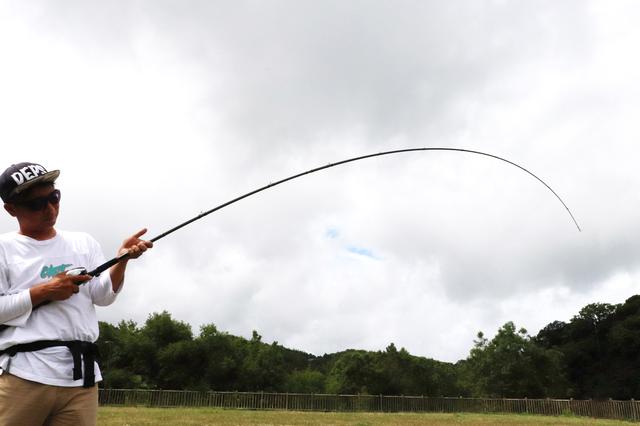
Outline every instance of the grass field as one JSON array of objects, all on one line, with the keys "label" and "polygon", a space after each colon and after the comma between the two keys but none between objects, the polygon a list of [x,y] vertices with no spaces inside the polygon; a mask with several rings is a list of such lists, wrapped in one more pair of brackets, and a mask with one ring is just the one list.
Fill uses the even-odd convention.
[{"label": "grass field", "polygon": [[188,408],[173,408],[169,409],[133,407],[100,407],[98,415],[98,425],[112,426],[135,425],[299,425],[359,425],[363,426],[392,425],[547,425],[576,425],[619,426],[632,424],[627,422],[565,416],[557,417],[548,417],[527,415],[487,414],[414,414],[404,413],[400,414],[388,413],[332,413],[277,411],[228,410],[205,408],[196,409]]}]

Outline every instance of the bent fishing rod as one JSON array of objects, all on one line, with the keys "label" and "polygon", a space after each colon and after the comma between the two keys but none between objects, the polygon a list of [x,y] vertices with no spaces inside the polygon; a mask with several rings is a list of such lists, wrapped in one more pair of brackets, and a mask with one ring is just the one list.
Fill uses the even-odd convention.
[{"label": "bent fishing rod", "polygon": [[[409,148],[380,152],[351,158],[311,169],[285,178],[269,184],[239,196],[202,213],[164,232],[149,240],[155,242],[188,225],[200,219],[239,201],[266,190],[289,181],[326,169],[349,163],[371,158],[389,155],[412,152],[423,151],[448,151],[473,154],[485,156],[505,162],[522,170],[534,178],[546,187],[558,200],[563,206],[570,216],[577,229],[581,232],[581,228],[568,206],[556,192],[544,181],[532,172],[520,165],[505,158],[492,154],[475,150],[456,148],[434,147],[424,147],[420,148]],[[83,267],[77,267],[66,271],[66,275],[89,275],[93,277],[98,276],[112,266],[129,258],[129,253],[125,253],[110,260],[90,271]],[[35,309],[50,303],[50,301],[46,301],[32,308]],[[10,326],[3,324],[0,327],[0,331],[4,330]],[[85,283],[77,283],[80,285]]]},{"label": "bent fishing rod", "polygon": [[[256,194],[284,183],[310,174],[341,165],[370,158],[396,154],[423,151],[449,151],[473,154],[485,156],[505,162],[522,170],[534,178],[546,187],[557,199],[563,206],[571,218],[577,229],[581,232],[581,228],[568,206],[556,192],[548,184],[535,174],[524,167],[514,162],[502,157],[492,154],[475,150],[458,148],[432,147],[421,147],[419,148],[411,148],[392,150],[359,156],[328,164],[295,174],[264,186],[237,197],[200,214],[164,232],[149,240],[151,242],[155,242],[188,225],[206,216],[244,199]],[[69,271],[72,275],[79,275],[85,273],[94,277],[99,275],[112,266],[128,258],[129,254],[125,253],[104,263],[93,270],[88,272],[83,268],[75,268]]]}]

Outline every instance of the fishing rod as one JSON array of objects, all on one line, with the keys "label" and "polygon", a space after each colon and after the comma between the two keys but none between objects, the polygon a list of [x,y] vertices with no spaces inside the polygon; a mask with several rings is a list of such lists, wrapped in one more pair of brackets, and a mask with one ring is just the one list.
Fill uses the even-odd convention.
[{"label": "fishing rod", "polygon": [[[568,213],[579,232],[581,232],[581,228],[568,206],[562,199],[548,184],[535,174],[524,167],[516,163],[502,157],[492,154],[475,150],[458,148],[434,147],[421,147],[419,148],[410,148],[393,150],[364,155],[347,159],[317,167],[282,179],[259,188],[237,197],[200,214],[164,232],[149,240],[151,242],[155,242],[188,225],[208,215],[253,195],[289,181],[323,170],[345,164],[370,158],[403,153],[422,151],[450,151],[481,155],[503,161],[520,169],[533,177],[545,186],[562,204]],[[69,272],[73,275],[80,275],[82,271],[94,277],[99,275],[112,266],[124,260],[128,259],[129,255],[127,252],[108,261],[91,271],[87,272],[84,268],[75,268]],[[78,273],[73,271],[77,269]]]},{"label": "fishing rod", "polygon": [[[351,158],[317,167],[282,179],[259,188],[237,197],[200,214],[164,232],[149,240],[151,242],[155,242],[188,225],[208,215],[244,199],[273,187],[306,175],[330,168],[345,164],[370,158],[403,153],[422,151],[450,151],[481,155],[499,160],[505,162],[518,168],[530,175],[545,186],[562,204],[568,213],[579,232],[581,232],[580,226],[569,208],[559,195],[544,181],[532,172],[518,164],[502,157],[492,154],[475,150],[456,148],[434,147],[424,147],[420,148],[412,148],[400,149],[369,154]],[[77,267],[66,271],[66,275],[88,275],[96,277],[109,268],[114,265],[129,258],[129,253],[125,253],[110,260],[90,271],[83,267]],[[46,301],[32,308],[35,309],[50,303],[50,301]],[[0,327],[0,331],[4,330],[10,326],[3,324]],[[85,283],[77,283],[80,285]]]}]

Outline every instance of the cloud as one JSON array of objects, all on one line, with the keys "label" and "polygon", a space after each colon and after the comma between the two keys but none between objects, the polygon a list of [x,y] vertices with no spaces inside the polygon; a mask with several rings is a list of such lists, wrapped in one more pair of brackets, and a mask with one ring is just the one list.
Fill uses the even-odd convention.
[{"label": "cloud", "polygon": [[[561,204],[540,183],[515,168],[491,159],[458,153],[430,152],[371,159],[306,176],[236,203],[159,241],[151,253],[130,265],[125,292],[115,305],[99,311],[102,319],[143,321],[150,312],[165,309],[195,326],[213,321],[222,329],[249,336],[254,327],[266,338],[319,354],[354,347],[382,349],[392,341],[414,353],[452,361],[466,356],[478,329],[490,333],[509,319],[533,332],[555,319],[569,318],[584,304],[595,301],[619,302],[637,290],[636,212],[640,207],[636,161],[639,62],[636,58],[638,5],[627,1],[605,6],[595,2],[408,1],[140,2],[6,2],[0,4],[0,46],[5,53],[0,71],[0,135],[5,163],[29,160],[63,170],[59,182],[64,195],[59,227],[93,233],[110,255],[124,237],[146,226],[151,237],[219,204],[286,176],[353,156],[404,147],[439,146],[478,149],[511,159],[546,180],[570,207],[584,230],[578,234]],[[5,232],[16,228],[7,215],[0,222]]]}]

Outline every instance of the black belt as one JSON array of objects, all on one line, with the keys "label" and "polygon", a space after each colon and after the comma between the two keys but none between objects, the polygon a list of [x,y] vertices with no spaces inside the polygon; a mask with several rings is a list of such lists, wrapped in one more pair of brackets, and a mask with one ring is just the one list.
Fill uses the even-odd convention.
[{"label": "black belt", "polygon": [[94,363],[99,354],[97,345],[91,342],[77,341],[66,341],[44,340],[28,343],[15,345],[0,351],[0,355],[7,354],[13,357],[19,352],[31,352],[51,347],[64,346],[68,347],[72,355],[74,364],[73,371],[73,380],[78,380],[83,378],[83,374],[81,366],[84,360],[84,379],[83,387],[87,388],[95,386],[95,378]]}]

